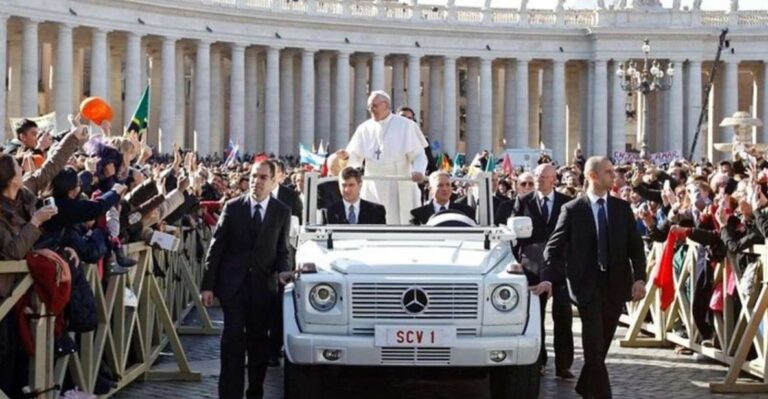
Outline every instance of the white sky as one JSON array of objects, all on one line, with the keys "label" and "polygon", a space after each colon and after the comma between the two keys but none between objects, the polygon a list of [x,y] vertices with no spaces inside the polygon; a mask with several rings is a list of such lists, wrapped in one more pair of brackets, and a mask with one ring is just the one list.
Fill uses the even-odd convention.
[{"label": "white sky", "polygon": [[[768,10],[768,0],[740,0],[740,9],[745,10]],[[708,10],[724,10],[728,9],[730,2],[729,0],[703,0],[702,8]],[[557,3],[557,0],[529,0],[528,5],[528,9],[553,9]],[[597,0],[566,0],[566,8],[586,8],[591,9],[595,7]],[[497,8],[516,8],[520,5],[520,0],[491,0],[491,6]],[[482,0],[456,0],[456,5],[461,6],[480,6],[485,2]],[[419,0],[419,4],[445,4],[447,0]],[[670,7],[674,0],[661,0],[664,7]],[[682,6],[691,6],[694,0],[682,0]],[[609,6],[614,2],[618,2],[618,0],[605,0],[606,5]]]}]

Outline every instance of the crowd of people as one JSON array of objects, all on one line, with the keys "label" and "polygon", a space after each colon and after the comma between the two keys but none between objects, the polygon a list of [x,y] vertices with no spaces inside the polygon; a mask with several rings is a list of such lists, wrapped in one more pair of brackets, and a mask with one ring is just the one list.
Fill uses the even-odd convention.
[{"label": "crowd of people", "polygon": [[[96,329],[93,294],[84,276],[84,267],[97,267],[103,279],[125,273],[137,263],[122,251],[126,243],[149,240],[156,231],[173,232],[181,226],[216,230],[228,202],[253,194],[254,170],[268,164],[267,177],[275,180],[264,195],[286,205],[292,215],[300,219],[305,208],[304,174],[315,169],[291,155],[242,154],[232,157],[198,157],[195,153],[176,150],[171,154],[157,154],[134,132],[114,136],[108,123],[93,127],[77,115],[70,117],[71,128],[57,135],[41,134],[33,121],[25,120],[16,130],[16,138],[5,145],[0,156],[0,260],[27,260],[30,269],[52,267],[55,271],[35,283],[54,291],[63,281],[72,286],[63,303],[48,304],[57,311],[57,350],[60,354],[78,350],[67,332],[81,333]],[[768,224],[768,174],[764,170],[768,164],[756,151],[735,153],[732,160],[718,163],[678,160],[661,166],[642,160],[612,168],[609,195],[629,203],[635,231],[644,238],[647,250],[653,242],[665,242],[683,252],[685,237],[701,244],[702,261],[691,288],[695,322],[706,345],[716,346],[713,317],[722,310],[722,297],[734,293],[715,279],[712,264],[736,253],[732,265],[743,270],[754,269],[755,257],[741,252],[754,244],[763,243]],[[418,206],[405,209],[410,224],[426,224],[432,215],[451,210],[475,219],[476,196],[471,184],[450,179],[470,175],[479,168],[492,174],[495,223],[504,223],[509,216],[538,213],[544,228],[516,247],[518,258],[530,257],[530,243],[544,244],[554,229],[561,205],[572,199],[585,197],[586,159],[578,149],[570,163],[557,166],[544,154],[534,169],[504,167],[485,151],[467,165],[450,165],[450,172],[431,155],[428,144],[426,175],[412,175],[422,193]],[[328,223],[388,224],[390,208],[361,200],[363,174],[354,155],[342,149],[328,156],[321,172],[340,180],[319,185],[316,199]],[[30,318],[23,301],[14,317],[5,317],[0,325],[0,389],[12,397],[19,394],[26,381],[26,365],[29,340],[22,325]],[[573,378],[569,370],[573,359],[570,305],[563,286],[554,286],[556,368],[558,377]],[[280,364],[280,333],[272,332],[268,360],[270,365]],[[104,393],[116,384],[116,379],[104,364],[97,389]],[[8,297],[15,283],[14,276],[0,274],[0,299]],[[525,270],[532,285],[539,283],[539,271]],[[413,112],[405,107],[398,110],[400,117],[413,120]],[[215,284],[209,281],[202,288],[212,290]],[[197,255],[202,258],[207,249],[200,247]],[[269,330],[280,329],[274,319]],[[541,354],[541,366],[546,362],[546,351]],[[378,106],[374,99],[371,113]]]}]

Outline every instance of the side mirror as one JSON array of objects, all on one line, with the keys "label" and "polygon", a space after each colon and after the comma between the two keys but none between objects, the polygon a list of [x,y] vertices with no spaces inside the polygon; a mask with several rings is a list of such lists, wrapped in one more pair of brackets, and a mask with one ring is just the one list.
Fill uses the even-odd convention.
[{"label": "side mirror", "polygon": [[512,217],[508,218],[507,222],[507,226],[510,230],[514,231],[518,239],[531,237],[533,229],[531,217]]}]

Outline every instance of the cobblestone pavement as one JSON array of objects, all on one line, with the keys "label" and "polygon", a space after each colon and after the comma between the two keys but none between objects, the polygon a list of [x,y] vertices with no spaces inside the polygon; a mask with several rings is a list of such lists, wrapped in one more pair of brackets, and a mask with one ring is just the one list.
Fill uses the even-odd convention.
[{"label": "cobblestone pavement", "polygon": [[[726,369],[721,365],[705,361],[696,361],[691,356],[677,355],[670,349],[630,349],[620,348],[618,341],[614,339],[607,362],[615,398],[654,398],[673,397],[677,399],[731,398],[752,399],[767,396],[749,395],[717,395],[709,393],[708,382],[723,379]],[[327,398],[340,399],[391,399],[395,398],[444,399],[489,399],[487,379],[459,379],[424,381],[377,375],[358,377],[341,382],[337,379],[328,378],[324,387]],[[219,337],[193,336],[183,336],[182,339],[187,356],[194,370],[203,373],[202,382],[136,382],[114,396],[121,399],[170,398],[216,398],[219,348]],[[555,378],[552,364],[553,350],[551,338],[551,324],[547,324],[547,345],[550,355],[550,364],[541,384],[541,398],[578,398],[573,389],[575,381],[567,381]],[[270,368],[265,385],[265,399],[282,399],[282,368]],[[580,324],[577,318],[574,322],[576,357],[572,370],[577,377],[583,361],[580,338]],[[160,357],[156,369],[171,369],[176,366],[171,352]],[[211,309],[211,317],[217,323],[221,323],[222,317],[219,309]],[[622,337],[625,331],[620,328],[616,337]],[[188,321],[194,320],[194,314],[190,314]]]}]

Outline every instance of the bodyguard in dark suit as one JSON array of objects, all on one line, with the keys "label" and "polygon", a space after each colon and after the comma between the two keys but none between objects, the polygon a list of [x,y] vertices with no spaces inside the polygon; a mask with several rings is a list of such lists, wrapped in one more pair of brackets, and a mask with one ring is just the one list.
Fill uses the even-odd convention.
[{"label": "bodyguard in dark suit", "polygon": [[541,283],[530,288],[534,294],[551,294],[553,285],[563,282],[567,283],[571,298],[577,304],[582,324],[582,338],[585,361],[575,391],[585,397],[612,398],[609,376],[605,363],[607,352],[613,338],[624,303],[630,300],[637,301],[645,296],[645,255],[642,242],[635,226],[635,220],[629,203],[607,195],[613,183],[614,171],[612,163],[606,157],[591,157],[586,162],[584,172],[589,183],[586,195],[563,206],[554,231],[544,250],[545,263],[541,275]]},{"label": "bodyguard in dark suit", "polygon": [[301,221],[303,206],[298,192],[290,187],[286,186],[283,182],[285,178],[285,166],[283,162],[275,159],[274,161],[276,165],[277,169],[276,179],[278,183],[272,190],[272,196],[291,208],[291,215],[298,217]]},{"label": "bodyguard in dark suit", "polygon": [[452,189],[449,173],[441,171],[437,171],[430,174],[429,178],[430,192],[433,199],[423,206],[414,209],[410,211],[412,217],[410,223],[414,225],[425,225],[432,215],[450,209],[457,210],[474,220],[475,218],[475,209],[468,206],[451,201]]},{"label": "bodyguard in dark suit", "polygon": [[359,169],[351,167],[347,167],[340,173],[339,182],[343,199],[333,204],[325,210],[326,224],[386,224],[386,211],[383,205],[360,199],[360,192],[362,185],[362,173]]},{"label": "bodyguard in dark suit", "polygon": [[[532,219],[533,231],[531,237],[517,240],[514,251],[523,266],[529,285],[538,285],[544,261],[543,254],[545,244],[552,234],[557,222],[561,207],[572,199],[554,190],[557,178],[555,168],[550,164],[540,164],[534,171],[535,190],[519,197],[513,202],[502,204],[498,212],[500,217],[496,224],[504,224],[509,216],[526,216]],[[572,327],[572,310],[567,288],[564,282],[553,284],[553,297],[552,316],[554,324],[555,368],[557,377],[566,378],[573,378],[573,374],[569,370],[573,362],[574,354]],[[544,338],[545,308],[549,297],[541,294],[541,333]],[[539,358],[540,366],[543,371],[547,362],[547,352],[543,339]]]},{"label": "bodyguard in dark suit", "polygon": [[245,395],[249,398],[263,398],[263,384],[269,356],[269,345],[267,333],[274,308],[273,304],[278,291],[278,283],[285,284],[290,280],[288,243],[290,226],[290,208],[269,194],[276,184],[276,165],[272,160],[253,164],[249,183],[250,193],[227,202],[220,217],[206,257],[206,269],[201,286],[201,295],[205,306],[211,306],[215,297],[219,298],[224,315],[224,328],[221,340],[221,371],[219,381],[219,398],[242,398],[244,390],[245,359],[248,354],[248,377],[249,385]]}]

